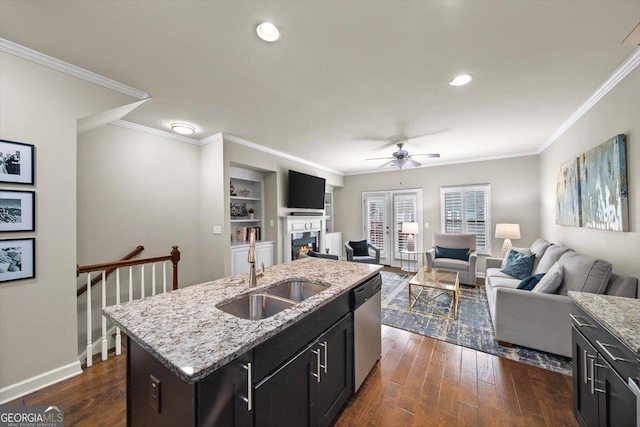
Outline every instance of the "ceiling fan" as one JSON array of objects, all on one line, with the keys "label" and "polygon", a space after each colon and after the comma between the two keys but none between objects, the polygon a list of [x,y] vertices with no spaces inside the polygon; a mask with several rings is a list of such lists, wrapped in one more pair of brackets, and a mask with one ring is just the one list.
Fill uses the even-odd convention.
[{"label": "ceiling fan", "polygon": [[390,167],[395,167],[399,169],[403,169],[405,167],[416,167],[421,165],[421,163],[413,159],[413,157],[424,156],[422,157],[439,158],[440,154],[436,153],[422,154],[418,154],[410,155],[407,150],[403,149],[404,143],[397,143],[398,151],[394,152],[391,157],[374,158],[366,159],[367,160],[383,160],[392,159],[387,162],[379,166],[379,168]]}]

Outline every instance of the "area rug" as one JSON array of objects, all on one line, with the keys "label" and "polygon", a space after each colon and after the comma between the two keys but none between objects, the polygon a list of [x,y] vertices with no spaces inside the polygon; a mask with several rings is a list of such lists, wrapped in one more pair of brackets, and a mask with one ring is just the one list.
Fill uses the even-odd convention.
[{"label": "area rug", "polygon": [[[409,311],[408,281],[410,276],[382,270],[382,320],[383,324],[490,354],[535,366],[566,375],[572,375],[572,359],[514,345],[511,349],[499,346],[495,338],[487,301],[483,286],[468,286],[462,285],[457,320],[449,320],[429,313],[435,312],[424,304],[420,303],[414,307],[428,313],[424,314]],[[438,308],[446,311],[450,305],[450,297],[444,296],[437,300]]]}]

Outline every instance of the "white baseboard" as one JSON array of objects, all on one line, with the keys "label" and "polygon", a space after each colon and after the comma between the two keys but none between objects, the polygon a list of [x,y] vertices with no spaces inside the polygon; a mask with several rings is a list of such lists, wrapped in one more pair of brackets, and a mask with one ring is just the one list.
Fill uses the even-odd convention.
[{"label": "white baseboard", "polygon": [[[0,389],[0,405],[1,405],[39,390],[82,373],[81,365],[78,360],[67,365],[59,367],[19,382]],[[52,406],[57,403],[51,402]]]}]

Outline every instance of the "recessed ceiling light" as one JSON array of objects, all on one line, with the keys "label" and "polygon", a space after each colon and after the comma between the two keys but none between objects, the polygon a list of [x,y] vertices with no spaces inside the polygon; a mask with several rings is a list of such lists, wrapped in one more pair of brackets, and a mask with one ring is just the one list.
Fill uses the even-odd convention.
[{"label": "recessed ceiling light", "polygon": [[473,79],[472,75],[468,74],[457,75],[453,80],[451,80],[449,84],[452,86],[463,86],[469,83]]},{"label": "recessed ceiling light", "polygon": [[265,22],[257,26],[256,31],[259,37],[263,40],[269,42],[274,42],[280,38],[280,33],[277,27],[271,23]]},{"label": "recessed ceiling light", "polygon": [[183,123],[171,123],[171,129],[175,132],[184,135],[191,135],[191,134],[195,133],[195,127],[191,125]]}]

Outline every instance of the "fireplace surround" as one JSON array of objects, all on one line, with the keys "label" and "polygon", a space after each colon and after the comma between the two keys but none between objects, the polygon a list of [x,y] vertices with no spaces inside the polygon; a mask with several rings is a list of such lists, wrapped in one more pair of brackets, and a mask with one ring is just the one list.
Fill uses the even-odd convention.
[{"label": "fireplace surround", "polygon": [[288,262],[293,261],[299,258],[301,253],[311,250],[320,252],[324,250],[322,242],[322,235],[324,228],[324,222],[325,218],[321,216],[297,216],[287,216],[283,218],[284,222],[284,262]]}]

